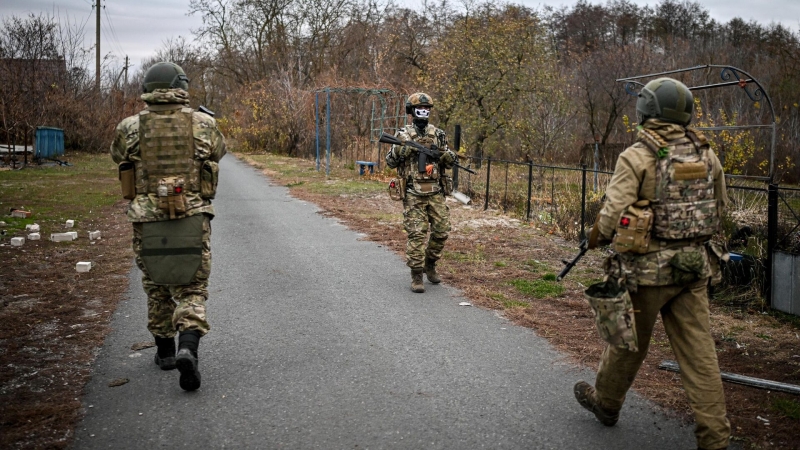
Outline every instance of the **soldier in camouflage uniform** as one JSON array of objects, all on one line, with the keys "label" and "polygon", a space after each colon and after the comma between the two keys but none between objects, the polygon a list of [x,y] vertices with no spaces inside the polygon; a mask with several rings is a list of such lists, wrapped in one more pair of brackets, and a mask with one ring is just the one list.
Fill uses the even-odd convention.
[{"label": "soldier in camouflage uniform", "polygon": [[393,145],[385,158],[388,167],[396,169],[405,186],[404,199],[404,227],[407,234],[407,264],[411,270],[412,281],[411,290],[417,293],[424,293],[423,271],[431,283],[437,284],[441,282],[436,270],[436,262],[441,258],[445,242],[451,229],[449,218],[449,209],[445,202],[446,191],[452,188],[452,183],[445,173],[446,169],[451,169],[457,157],[447,146],[447,139],[444,131],[428,123],[433,102],[430,96],[423,92],[410,95],[406,103],[406,113],[412,116],[412,124],[398,130],[395,136],[403,142],[414,141],[442,154],[437,160],[421,155],[428,160],[421,160],[420,152],[412,147]]},{"label": "soldier in camouflage uniform", "polygon": [[[155,362],[163,371],[178,368],[180,374],[180,386],[187,391],[199,388],[198,352],[199,339],[209,331],[205,307],[208,296],[208,278],[211,270],[210,223],[215,211],[210,201],[215,195],[218,176],[218,162],[226,153],[224,138],[210,112],[202,113],[189,108],[188,79],[180,67],[172,63],[160,62],[149,68],[144,77],[142,100],[148,105],[144,110],[123,120],[117,127],[111,150],[112,159],[119,164],[124,196],[131,200],[127,213],[128,220],[133,223],[133,248],[138,266],[142,273],[142,285],[148,297],[148,330],[154,335],[157,346]],[[177,352],[174,344],[177,332],[179,344]]]},{"label": "soldier in camouflage uniform", "polygon": [[592,412],[605,426],[613,426],[617,421],[626,395],[647,353],[655,321],[660,312],[673,351],[680,366],[682,383],[695,415],[697,444],[700,449],[727,449],[730,431],[714,340],[710,333],[708,287],[709,281],[718,282],[720,259],[728,258],[726,251],[709,240],[717,232],[723,210],[728,201],[723,171],[718,159],[701,133],[688,127],[693,109],[693,96],[684,84],[669,78],[659,78],[646,84],[639,95],[637,107],[640,123],[637,142],[619,156],[614,174],[606,192],[607,199],[592,233],[595,243],[590,238],[590,248],[623,235],[628,221],[623,214],[635,203],[639,206],[649,203],[652,208],[653,220],[648,243],[636,252],[620,252],[621,245],[614,241],[617,252],[604,263],[607,277],[626,285],[632,301],[638,352],[608,344],[602,355],[594,387],[582,381],[575,384],[574,393],[579,403]]}]

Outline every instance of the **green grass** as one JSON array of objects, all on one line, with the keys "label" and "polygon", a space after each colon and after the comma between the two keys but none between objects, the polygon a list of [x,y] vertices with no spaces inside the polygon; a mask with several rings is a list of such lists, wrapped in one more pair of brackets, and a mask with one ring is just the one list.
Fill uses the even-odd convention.
[{"label": "green grass", "polygon": [[800,402],[792,399],[780,398],[775,398],[772,403],[771,408],[775,411],[791,419],[800,420]]},{"label": "green grass", "polygon": [[321,194],[342,195],[371,195],[382,192],[386,190],[386,184],[370,180],[348,179],[331,179],[323,181],[317,180],[312,181],[307,184],[306,189],[310,192]]},{"label": "green grass", "polygon": [[537,260],[529,259],[531,260],[526,260],[523,264],[523,268],[530,271],[534,273],[538,273],[540,272],[547,271],[550,269],[547,264]]},{"label": "green grass", "polygon": [[489,298],[502,303],[504,308],[507,309],[518,307],[524,308],[529,306],[529,302],[508,299],[506,296],[500,293],[488,293]]},{"label": "green grass", "polygon": [[[93,219],[96,210],[113,204],[122,198],[115,165],[108,154],[65,154],[60,160],[69,162],[71,166],[47,165],[30,165],[20,170],[0,171],[0,217],[7,225],[6,230],[11,232],[24,231],[26,225],[36,223],[42,226],[42,238],[52,231],[63,231],[63,224],[68,219],[76,220],[76,227]],[[24,219],[7,216],[10,209],[22,209],[32,212],[31,217]],[[83,188],[88,184],[89,188]]]},{"label": "green grass", "polygon": [[504,268],[502,267],[507,267],[508,265],[506,262],[502,261],[496,261],[494,264],[495,267]]},{"label": "green grass", "polygon": [[255,163],[257,167],[278,173],[281,178],[296,178],[285,185],[291,189],[299,188],[312,193],[334,195],[371,195],[386,191],[386,183],[360,177],[352,164],[345,164],[344,168],[332,165],[330,176],[327,176],[323,161],[318,172],[314,161],[305,160],[276,155],[267,153],[268,154],[248,154],[244,157]]},{"label": "green grass", "polygon": [[485,249],[484,245],[476,245],[473,252],[469,253],[456,252],[445,250],[444,255],[445,258],[460,262],[482,262],[486,260]]},{"label": "green grass", "polygon": [[516,279],[509,282],[519,291],[519,292],[527,296],[539,299],[557,297],[563,294],[564,290],[563,286],[552,280],[540,279],[536,280]]}]

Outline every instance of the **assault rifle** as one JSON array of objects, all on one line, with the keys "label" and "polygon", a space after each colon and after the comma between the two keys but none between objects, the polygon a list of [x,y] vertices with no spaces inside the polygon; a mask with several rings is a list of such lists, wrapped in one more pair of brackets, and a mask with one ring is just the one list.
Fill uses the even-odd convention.
[{"label": "assault rifle", "polygon": [[[411,140],[406,141],[402,141],[396,137],[386,133],[383,133],[380,138],[379,142],[396,145],[403,145],[411,147],[415,149],[419,152],[418,168],[419,172],[425,172],[427,163],[429,158],[437,162],[443,153],[436,148],[431,149]],[[454,162],[453,165],[458,168],[468,172],[472,174],[476,174],[476,172],[466,167],[460,165]]]},{"label": "assault rifle", "polygon": [[584,255],[588,250],[588,239],[583,239],[579,245],[580,250],[578,254],[570,261],[562,260],[562,263],[566,265],[562,270],[557,277],[557,281],[561,281],[570,271],[578,262]]}]

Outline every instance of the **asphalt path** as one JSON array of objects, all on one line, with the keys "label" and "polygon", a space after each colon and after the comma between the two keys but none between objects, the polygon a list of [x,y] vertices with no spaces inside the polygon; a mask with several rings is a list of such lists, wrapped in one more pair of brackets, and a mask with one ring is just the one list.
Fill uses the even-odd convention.
[{"label": "asphalt path", "polygon": [[[492,311],[466,306],[457,289],[427,284],[424,295],[410,292],[410,275],[403,258],[322,214],[317,206],[291,197],[285,187],[274,186],[259,172],[229,156],[223,159],[212,236],[213,265],[207,309],[212,331],[200,341],[201,388],[193,393],[180,390],[177,371],[161,371],[153,362],[154,348],[132,352],[132,344],[152,339],[146,328],[146,305],[137,268],[130,273],[128,294],[112,317],[112,330],[99,352],[92,378],[82,400],[85,416],[76,429],[73,449],[183,448],[220,449],[695,449],[692,428],[664,416],[652,405],[631,392],[616,427],[606,428],[574,401],[572,385],[581,378],[593,382],[595,373],[576,366],[531,330],[511,324]],[[109,387],[111,380],[129,378],[125,385]]]}]

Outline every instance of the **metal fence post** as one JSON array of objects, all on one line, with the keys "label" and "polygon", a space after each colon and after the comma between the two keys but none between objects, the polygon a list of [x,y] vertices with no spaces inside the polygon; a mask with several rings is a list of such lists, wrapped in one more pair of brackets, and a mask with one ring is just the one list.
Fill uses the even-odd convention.
[{"label": "metal fence post", "polygon": [[326,130],[327,134],[326,141],[326,176],[330,176],[331,152],[331,135],[330,116],[331,112],[330,93],[330,89],[326,87]]},{"label": "metal fence post", "polygon": [[582,172],[581,195],[581,206],[580,229],[580,235],[581,239],[585,239],[585,211],[586,189],[586,183],[587,165],[582,163]]},{"label": "metal fence post", "polygon": [[491,158],[487,158],[487,169],[486,188],[485,199],[484,210],[488,209],[489,200],[490,182],[491,162]]},{"label": "metal fence post", "polygon": [[[457,155],[460,149],[461,141],[461,127],[460,123],[455,125],[454,140],[454,150]],[[457,191],[459,184],[459,172],[458,168],[453,168],[453,189]]]},{"label": "metal fence post", "polygon": [[532,161],[528,161],[528,192],[527,197],[526,220],[530,221],[531,206],[532,186],[532,169],[533,165]]},{"label": "metal fence post", "polygon": [[595,138],[594,155],[593,159],[594,175],[594,184],[593,189],[596,193],[598,189],[598,185],[599,155],[599,142],[596,136]]},{"label": "metal fence post", "polygon": [[505,179],[504,184],[505,182],[503,201],[503,212],[506,212],[507,197],[508,185],[508,180],[509,164],[507,161],[505,164]]},{"label": "metal fence post", "polygon": [[315,92],[315,121],[316,129],[315,127],[316,145],[316,170],[319,171],[320,169],[320,137],[319,128],[320,124],[319,109],[319,92]]},{"label": "metal fence post", "polygon": [[768,186],[768,216],[767,239],[767,254],[765,272],[765,282],[763,292],[768,305],[772,306],[772,284],[773,260],[777,242],[778,226],[778,200],[779,194],[778,189],[778,185],[771,183]]}]

